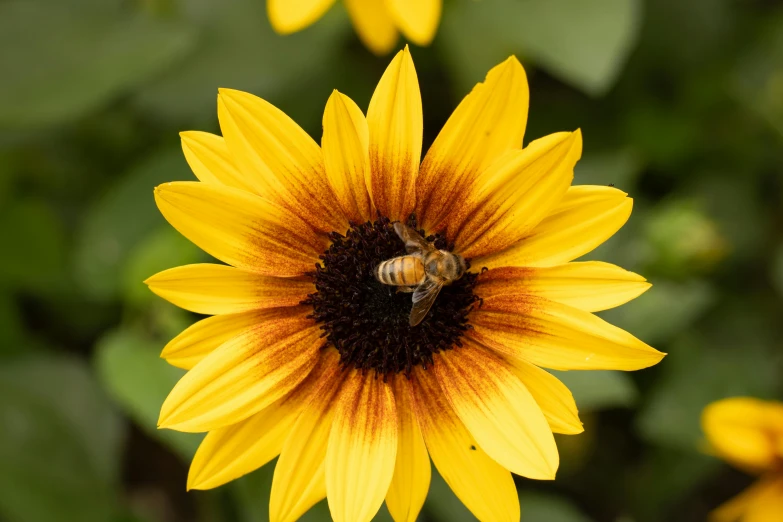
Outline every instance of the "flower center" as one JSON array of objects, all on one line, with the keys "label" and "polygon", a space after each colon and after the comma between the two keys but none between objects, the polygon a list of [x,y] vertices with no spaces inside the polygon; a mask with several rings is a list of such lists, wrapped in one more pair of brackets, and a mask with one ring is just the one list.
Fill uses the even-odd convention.
[{"label": "flower center", "polygon": [[[317,265],[314,275],[316,290],[302,303],[314,306],[313,317],[325,332],[326,345],[334,345],[340,353],[342,363],[363,370],[373,369],[384,375],[401,372],[409,373],[415,365],[426,367],[432,363],[434,353],[461,345],[460,337],[469,327],[467,315],[478,298],[473,293],[477,275],[468,271],[459,279],[443,288],[423,321],[413,328],[408,323],[412,305],[412,293],[398,292],[398,287],[382,284],[374,278],[373,269],[382,262],[395,257],[406,255],[404,244],[394,231],[392,222],[387,218],[381,217],[375,221],[353,226],[344,234],[330,233],[331,245],[320,257],[323,263]],[[453,246],[440,234],[428,236],[419,230],[436,249],[452,250]],[[411,228],[418,229],[413,215],[407,223]]]}]

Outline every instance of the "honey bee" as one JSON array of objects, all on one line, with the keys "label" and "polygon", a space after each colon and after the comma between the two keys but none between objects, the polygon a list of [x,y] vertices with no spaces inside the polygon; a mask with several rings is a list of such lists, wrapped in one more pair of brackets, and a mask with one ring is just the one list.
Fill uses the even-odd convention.
[{"label": "honey bee", "polygon": [[410,326],[417,326],[426,316],[443,286],[450,284],[463,276],[467,268],[465,260],[460,255],[444,250],[437,250],[433,244],[427,241],[416,231],[400,222],[395,222],[393,226],[396,233],[405,244],[407,254],[384,261],[375,267],[374,274],[377,280],[383,284],[397,286],[399,291],[413,293],[412,300],[413,304],[409,319]]}]

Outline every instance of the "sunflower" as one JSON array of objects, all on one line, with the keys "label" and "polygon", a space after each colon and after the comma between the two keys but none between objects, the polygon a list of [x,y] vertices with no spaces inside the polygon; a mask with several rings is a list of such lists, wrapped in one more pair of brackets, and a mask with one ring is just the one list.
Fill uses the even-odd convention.
[{"label": "sunflower", "polygon": [[723,459],[739,469],[762,478],[738,496],[722,505],[710,515],[713,522],[777,522],[783,520],[783,403],[742,397],[737,397],[717,401],[707,406],[702,414],[702,426],[712,453]]},{"label": "sunflower", "polygon": [[[270,515],[273,522],[293,521],[325,496],[335,521],[370,521],[384,501],[396,522],[415,520],[428,493],[431,460],[458,497],[481,521],[519,520],[519,504],[511,472],[532,479],[552,480],[560,463],[553,433],[576,434],[583,430],[572,395],[562,383],[543,368],[636,370],[656,364],[665,355],[592,314],[631,300],[650,286],[642,277],[603,262],[570,262],[611,237],[630,216],[632,202],[622,190],[600,186],[570,186],[582,145],[580,132],[560,132],[522,146],[528,108],[528,86],[523,68],[513,56],[494,68],[457,107],[420,165],[423,125],[421,97],[413,62],[407,48],[392,60],[373,94],[366,116],[351,99],[335,90],[325,106],[321,147],[279,109],[248,93],[224,89],[218,95],[218,116],[223,137],[201,132],[182,133],[183,151],[199,182],[169,182],[154,189],[158,209],[178,231],[224,264],[197,264],[165,270],[146,281],[153,292],[186,310],[209,315],[169,342],[161,355],[172,364],[188,370],[163,403],[158,426],[186,432],[208,432],[192,461],[187,488],[212,489],[278,458],[271,490]],[[440,249],[461,253],[470,265],[464,276],[445,287],[420,325],[410,327],[411,295],[376,281],[372,270],[380,263],[407,251],[394,229],[402,221]]]},{"label": "sunflower", "polygon": [[[442,5],[442,0],[342,0],[359,37],[366,47],[376,54],[381,55],[389,53],[397,44],[399,30],[409,41],[421,46],[429,45],[434,37],[440,20]],[[335,0],[267,0],[267,14],[273,29],[280,34],[289,34],[302,30],[317,21],[331,7]]]}]

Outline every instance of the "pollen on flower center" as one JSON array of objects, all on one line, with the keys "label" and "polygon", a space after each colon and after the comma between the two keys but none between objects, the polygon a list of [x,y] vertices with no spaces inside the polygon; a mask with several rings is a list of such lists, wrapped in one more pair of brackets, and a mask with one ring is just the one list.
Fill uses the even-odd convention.
[{"label": "pollen on flower center", "polygon": [[[323,254],[314,274],[316,290],[302,303],[314,306],[313,318],[320,323],[326,339],[326,344],[335,346],[340,354],[342,363],[361,369],[373,369],[384,375],[401,372],[409,372],[416,365],[429,366],[434,353],[461,345],[460,337],[469,327],[467,314],[478,299],[473,292],[477,275],[469,271],[460,279],[444,287],[424,320],[414,328],[408,325],[413,300],[410,293],[397,292],[397,288],[379,283],[373,275],[373,268],[384,260],[406,254],[403,242],[398,238],[389,219],[382,217],[375,221],[353,226],[343,235],[334,231],[330,236],[332,244]],[[453,246],[441,235],[426,237],[439,249],[452,250]],[[407,225],[417,229],[415,218],[411,216]]]}]

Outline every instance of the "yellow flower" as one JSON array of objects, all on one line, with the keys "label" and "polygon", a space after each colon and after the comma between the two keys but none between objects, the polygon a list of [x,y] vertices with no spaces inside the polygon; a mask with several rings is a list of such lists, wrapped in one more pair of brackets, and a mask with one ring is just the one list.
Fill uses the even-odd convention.
[{"label": "yellow flower", "polygon": [[735,498],[727,502],[713,512],[710,519],[716,522],[778,522],[783,520],[783,403],[740,397],[717,401],[707,406],[702,414],[702,427],[713,453],[739,469],[761,477],[757,482]]},{"label": "yellow flower", "polygon": [[[421,46],[429,45],[434,37],[440,20],[442,0],[342,0],[359,37],[366,47],[376,54],[387,54],[396,46],[399,31],[410,41]],[[267,0],[267,11],[270,22],[275,31],[281,34],[289,34],[302,30],[321,18],[336,0]]]},{"label": "yellow flower", "polygon": [[[493,69],[457,107],[420,165],[423,125],[421,97],[413,62],[407,48],[394,58],[377,86],[366,116],[350,98],[335,91],[326,104],[321,147],[279,109],[248,93],[223,89],[217,101],[222,137],[200,132],[182,133],[184,154],[200,182],[167,183],[154,189],[157,205],[168,221],[193,242],[228,265],[202,264],[169,269],[147,280],[152,291],[184,309],[215,316],[197,322],[165,346],[162,356],[174,365],[189,369],[162,406],[159,427],[189,432],[208,432],[191,465],[188,488],[211,489],[256,469],[279,455],[272,484],[270,514],[272,522],[293,521],[326,496],[335,521],[370,521],[385,499],[395,521],[415,521],[428,491],[431,459],[454,492],[481,521],[519,520],[519,505],[511,472],[534,479],[554,479],[559,460],[553,433],[577,434],[583,430],[570,390],[543,368],[635,370],[657,364],[664,354],[590,313],[621,305],[650,287],[642,277],[604,262],[571,262],[611,237],[629,218],[632,202],[623,191],[603,186],[570,186],[581,148],[581,132],[560,132],[522,146],[528,108],[528,88],[524,70],[513,56]],[[442,291],[421,324],[410,327],[411,295],[378,282],[372,272],[379,263],[407,252],[393,225],[404,220],[440,248],[463,254],[473,268]]]}]

